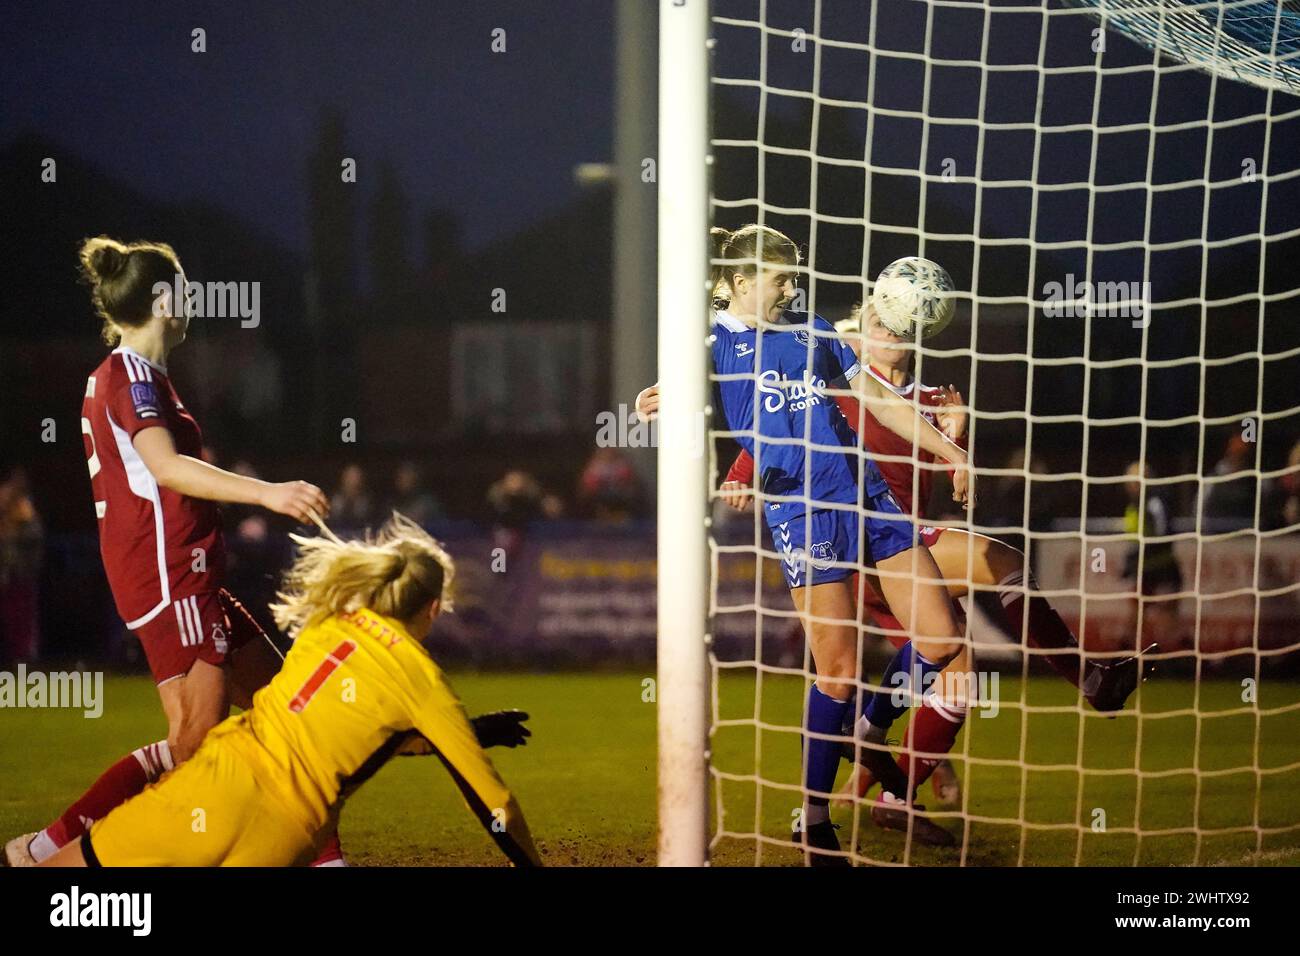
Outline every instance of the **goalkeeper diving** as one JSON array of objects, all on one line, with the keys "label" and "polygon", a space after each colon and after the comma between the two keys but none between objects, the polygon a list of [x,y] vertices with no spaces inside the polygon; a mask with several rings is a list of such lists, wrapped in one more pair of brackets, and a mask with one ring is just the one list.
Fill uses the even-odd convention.
[{"label": "goalkeeper diving", "polygon": [[271,611],[294,641],[280,672],[254,696],[250,709],[215,726],[189,761],[117,808],[41,866],[277,866],[307,864],[336,824],[344,799],[394,755],[437,754],[456,781],[472,811],[514,865],[541,865],[519,805],[483,750],[485,746],[525,744],[527,714],[500,712],[471,720],[436,663],[420,643],[439,613],[448,609],[454,563],[438,543],[413,522],[395,513],[375,537],[357,542],[293,536],[301,550]]}]

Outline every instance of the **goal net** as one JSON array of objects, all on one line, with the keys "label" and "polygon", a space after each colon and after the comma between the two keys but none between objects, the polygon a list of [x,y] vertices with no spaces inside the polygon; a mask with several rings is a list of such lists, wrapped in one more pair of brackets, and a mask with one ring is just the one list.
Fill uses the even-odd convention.
[{"label": "goal net", "polygon": [[[976,477],[971,510],[953,504],[946,470],[908,454],[913,491],[928,470],[935,486],[916,524],[946,529],[965,570],[948,578],[972,660],[965,725],[947,753],[902,743],[920,713],[918,695],[889,731],[891,749],[906,767],[937,766],[917,794],[929,820],[956,838],[953,847],[931,846],[913,822],[900,831],[877,825],[874,792],[830,808],[842,849],[861,864],[1130,865],[1300,862],[1300,410],[1300,8],[1283,2],[860,0],[714,0],[710,6],[709,141],[713,225],[769,225],[794,239],[804,252],[795,307],[836,322],[851,316],[887,263],[922,255],[946,267],[959,291],[956,318],[945,331],[905,348],[916,382],[957,388]],[[718,494],[744,435],[714,400],[710,429],[709,855],[715,864],[792,864],[804,805],[806,692],[816,673],[804,636],[808,615],[792,601],[782,563],[825,560],[815,549],[780,553],[762,516],[773,497],[759,488],[752,509],[734,510]],[[1061,671],[1070,649],[1034,639],[1033,598],[1048,603],[1082,647],[1077,678],[1147,648],[1156,669],[1115,714],[1100,713]],[[857,615],[860,687],[876,692],[893,649],[886,620],[866,610]],[[981,564],[986,546],[974,532],[1022,553],[1020,576]],[[854,762],[844,759],[836,783],[843,788]],[[863,572],[861,557],[833,556]],[[899,392],[923,404],[919,387]]]}]

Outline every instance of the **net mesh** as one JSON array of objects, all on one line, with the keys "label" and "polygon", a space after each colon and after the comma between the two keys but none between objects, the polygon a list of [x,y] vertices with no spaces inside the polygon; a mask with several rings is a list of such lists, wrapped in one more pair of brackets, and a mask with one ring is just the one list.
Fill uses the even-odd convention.
[{"label": "net mesh", "polygon": [[[920,525],[941,527],[966,571],[950,577],[982,701],[947,756],[961,788],[958,802],[945,805],[927,783],[919,798],[959,845],[941,850],[872,823],[870,798],[832,809],[843,849],[870,864],[1158,864],[1300,860],[1300,688],[1294,680],[1300,616],[1300,442],[1300,100],[1285,92],[1295,79],[1295,8],[1286,4],[1042,4],[899,0],[714,0],[712,85],[713,221],[728,228],[755,221],[795,237],[806,253],[798,304],[833,321],[849,315],[887,263],[914,254],[942,263],[961,291],[951,327],[912,348],[910,373],[921,383],[959,386],[977,476],[975,506],[966,513],[950,501],[944,469],[907,454]],[[774,499],[759,489],[755,509],[738,513],[718,493],[741,435],[720,415],[714,420],[714,504],[711,534],[713,859],[719,863],[795,862],[791,841],[804,795],[801,744],[805,693],[815,669],[804,638],[808,609],[795,607],[762,509]],[[1158,640],[1157,672],[1114,718],[1098,712],[1047,664],[1056,650],[1028,645],[1030,580],[1079,639],[1089,662],[1114,662]],[[859,633],[859,685],[877,691],[892,631],[886,619],[866,612],[842,623]],[[982,543],[985,534],[1022,553],[1022,578],[981,570]],[[934,495],[920,501],[926,469],[934,473]]]}]

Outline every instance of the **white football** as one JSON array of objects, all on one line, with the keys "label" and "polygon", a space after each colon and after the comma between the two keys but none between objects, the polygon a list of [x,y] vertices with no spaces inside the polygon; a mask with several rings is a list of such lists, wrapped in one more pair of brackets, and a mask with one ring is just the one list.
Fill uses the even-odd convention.
[{"label": "white football", "polygon": [[894,261],[880,273],[872,293],[872,305],[882,324],[898,336],[913,337],[919,332],[923,339],[936,335],[948,325],[955,312],[955,286],[948,272],[936,262],[920,257],[905,257]]}]

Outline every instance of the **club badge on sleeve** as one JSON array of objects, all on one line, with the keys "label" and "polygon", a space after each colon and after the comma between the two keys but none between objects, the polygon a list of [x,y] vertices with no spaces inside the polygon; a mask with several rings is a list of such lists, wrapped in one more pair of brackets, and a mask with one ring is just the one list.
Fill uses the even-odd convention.
[{"label": "club badge on sleeve", "polygon": [[150,382],[137,382],[130,385],[130,395],[137,417],[142,419],[159,417],[161,413],[161,407],[155,386]]}]

